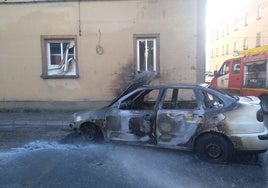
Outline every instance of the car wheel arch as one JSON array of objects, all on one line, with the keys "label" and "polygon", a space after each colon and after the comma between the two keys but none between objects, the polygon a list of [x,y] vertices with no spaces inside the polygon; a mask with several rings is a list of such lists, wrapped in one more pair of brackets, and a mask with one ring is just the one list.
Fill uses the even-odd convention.
[{"label": "car wheel arch", "polygon": [[[87,137],[88,139],[89,140],[103,140],[104,138],[103,130],[96,124],[92,122],[86,121],[81,124],[79,128],[79,132],[83,135]],[[95,132],[92,138],[89,138],[88,137],[88,135],[86,135],[88,132],[90,127],[91,130],[94,130]],[[91,129],[92,128],[94,129]]]}]

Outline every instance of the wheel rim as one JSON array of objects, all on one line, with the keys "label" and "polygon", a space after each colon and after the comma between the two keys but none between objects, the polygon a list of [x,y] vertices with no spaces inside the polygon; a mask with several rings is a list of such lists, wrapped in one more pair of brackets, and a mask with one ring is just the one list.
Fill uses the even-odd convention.
[{"label": "wheel rim", "polygon": [[94,127],[90,126],[89,127],[85,127],[82,129],[82,133],[86,138],[86,139],[90,140],[94,140],[96,135],[96,131]]},{"label": "wheel rim", "polygon": [[217,144],[215,143],[211,143],[207,145],[205,149],[206,152],[208,156],[214,159],[220,158],[220,155],[221,157],[223,150],[222,152],[222,148]]},{"label": "wheel rim", "polygon": [[86,132],[86,134],[87,138],[91,140],[94,139],[95,134],[95,130],[92,128],[88,128]]}]

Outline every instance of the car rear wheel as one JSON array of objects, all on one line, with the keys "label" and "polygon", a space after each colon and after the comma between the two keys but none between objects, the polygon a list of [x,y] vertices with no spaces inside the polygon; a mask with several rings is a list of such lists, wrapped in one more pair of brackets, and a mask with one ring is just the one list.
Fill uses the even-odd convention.
[{"label": "car rear wheel", "polygon": [[101,131],[96,125],[92,124],[83,124],[82,126],[81,124],[80,130],[82,135],[86,140],[91,141],[95,141],[103,138]]},{"label": "car rear wheel", "polygon": [[229,140],[226,139],[226,138],[219,134],[205,134],[196,140],[195,149],[196,154],[200,159],[212,162],[219,163],[224,163],[230,161],[233,151],[233,147]]}]

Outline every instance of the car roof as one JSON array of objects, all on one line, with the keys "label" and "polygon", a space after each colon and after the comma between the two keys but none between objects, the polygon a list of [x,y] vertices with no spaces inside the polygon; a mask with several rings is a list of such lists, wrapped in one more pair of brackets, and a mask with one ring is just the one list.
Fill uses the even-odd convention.
[{"label": "car roof", "polygon": [[213,89],[215,88],[210,88],[208,84],[189,84],[180,83],[176,84],[167,84],[149,85],[145,85],[138,88],[141,89],[154,89],[171,88],[177,88],[194,89],[198,89],[209,92],[209,93],[214,94],[218,97],[223,101],[224,101],[226,105],[225,108],[226,109],[234,107],[234,106],[236,103],[236,99],[228,94],[220,91],[218,90]]},{"label": "car roof", "polygon": [[182,83],[179,83],[175,84],[164,84],[148,85],[144,85],[138,88],[146,88],[150,89],[151,88],[167,88],[171,87],[174,88],[206,88],[207,86],[206,84],[202,85],[198,84],[188,84]]}]

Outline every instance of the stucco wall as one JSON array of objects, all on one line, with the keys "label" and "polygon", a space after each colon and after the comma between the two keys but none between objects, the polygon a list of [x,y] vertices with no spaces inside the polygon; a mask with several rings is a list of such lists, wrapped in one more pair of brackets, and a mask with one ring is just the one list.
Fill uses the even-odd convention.
[{"label": "stucco wall", "polygon": [[[174,83],[179,82],[192,83],[197,81],[197,43],[198,39],[197,26],[197,0],[156,0],[134,1],[86,1],[76,2],[8,4],[0,4],[0,101],[22,100],[45,101],[49,100],[64,101],[97,100],[111,100],[115,94],[115,89],[123,78],[122,73],[135,66],[133,44],[133,34],[147,34],[156,33],[160,34],[160,75],[154,83]],[[40,76],[42,72],[40,35],[77,35],[77,40],[79,79],[42,79]],[[104,55],[98,55],[95,49],[100,37],[100,45],[104,48]],[[80,19],[81,37],[79,33],[79,17]]]}]

